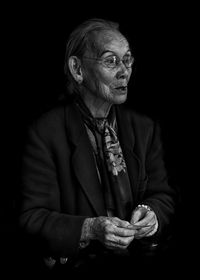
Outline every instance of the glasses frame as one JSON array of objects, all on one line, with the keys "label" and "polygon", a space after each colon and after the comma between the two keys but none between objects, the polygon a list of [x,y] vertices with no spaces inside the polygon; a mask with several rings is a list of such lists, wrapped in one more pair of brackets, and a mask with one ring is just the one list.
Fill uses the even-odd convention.
[{"label": "glasses frame", "polygon": [[[132,59],[131,65],[129,66],[127,66],[125,62],[124,63],[125,59],[124,56],[121,60],[117,55],[110,55],[110,56],[103,58],[93,58],[84,56],[81,58],[92,60],[98,61],[102,63],[106,68],[113,69],[117,68],[122,62],[126,68],[131,68],[133,66],[135,59],[132,55],[128,57],[131,59]],[[117,61],[117,65],[113,66],[109,66],[105,64],[105,59],[109,58],[110,57],[116,57],[118,62]]]}]

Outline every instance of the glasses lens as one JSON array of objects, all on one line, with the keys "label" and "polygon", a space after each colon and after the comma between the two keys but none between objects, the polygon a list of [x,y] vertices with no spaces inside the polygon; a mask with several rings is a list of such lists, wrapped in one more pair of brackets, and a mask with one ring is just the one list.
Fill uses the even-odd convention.
[{"label": "glasses lens", "polygon": [[129,57],[125,57],[123,60],[123,62],[127,68],[131,67],[132,66],[134,62],[134,58],[131,56],[127,56]]},{"label": "glasses lens", "polygon": [[119,62],[116,56],[108,56],[110,57],[106,57],[103,61],[104,65],[109,68],[115,68],[118,64]]},{"label": "glasses lens", "polygon": [[[116,56],[114,54],[113,56],[109,56],[103,59],[103,63],[106,67],[111,68],[115,68],[119,65],[121,60]],[[125,56],[122,61],[123,61],[124,65],[128,68],[129,68],[133,65],[134,61],[134,57],[130,56]]]}]

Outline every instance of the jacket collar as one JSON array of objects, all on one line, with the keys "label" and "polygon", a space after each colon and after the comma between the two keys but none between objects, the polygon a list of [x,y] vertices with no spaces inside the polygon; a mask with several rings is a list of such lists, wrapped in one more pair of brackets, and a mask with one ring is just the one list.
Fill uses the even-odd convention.
[{"label": "jacket collar", "polygon": [[82,120],[81,115],[75,103],[73,103],[65,113],[66,117],[66,124],[68,136],[71,143],[73,147],[72,161],[72,165],[76,176],[79,182],[91,204],[93,208],[98,215],[106,215],[106,210],[105,208],[103,195],[96,168],[92,147],[89,141],[86,129]]}]

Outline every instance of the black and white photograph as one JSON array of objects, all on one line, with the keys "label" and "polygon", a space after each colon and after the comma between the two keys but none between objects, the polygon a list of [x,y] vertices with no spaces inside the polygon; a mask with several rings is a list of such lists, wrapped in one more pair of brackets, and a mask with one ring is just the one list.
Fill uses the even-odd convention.
[{"label": "black and white photograph", "polygon": [[193,279],[193,263],[196,235],[193,221],[197,195],[197,183],[193,182],[195,171],[193,153],[196,126],[193,121],[196,109],[190,62],[193,52],[192,25],[190,11],[187,6],[161,5],[137,5],[133,3],[103,3],[84,4],[74,3],[62,5],[16,5],[5,8],[4,34],[5,50],[3,54],[5,79],[6,86],[2,92],[3,132],[2,158],[3,168],[0,227],[2,279],[10,279],[11,275],[21,279],[119,279],[178,279],[185,275]]}]

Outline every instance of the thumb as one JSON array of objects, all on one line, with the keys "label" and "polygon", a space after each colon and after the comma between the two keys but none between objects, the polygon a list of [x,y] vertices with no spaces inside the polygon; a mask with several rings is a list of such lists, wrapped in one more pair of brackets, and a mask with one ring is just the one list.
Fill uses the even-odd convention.
[{"label": "thumb", "polygon": [[133,224],[139,221],[141,217],[141,212],[136,210],[136,211],[133,212],[130,223]]}]

